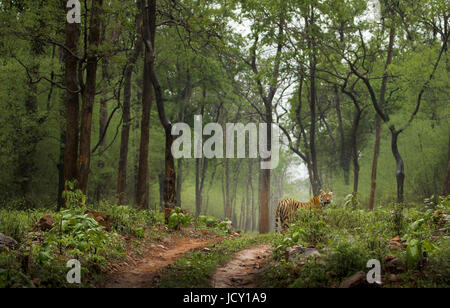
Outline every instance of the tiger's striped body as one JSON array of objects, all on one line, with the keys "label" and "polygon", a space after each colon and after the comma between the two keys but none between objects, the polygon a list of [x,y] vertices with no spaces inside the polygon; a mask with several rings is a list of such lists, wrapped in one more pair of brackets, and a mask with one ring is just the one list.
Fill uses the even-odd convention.
[{"label": "tiger's striped body", "polygon": [[305,203],[300,202],[293,199],[289,199],[281,200],[278,204],[276,210],[276,214],[275,227],[277,232],[278,226],[279,222],[283,232],[288,228],[290,223],[294,221],[297,209],[301,208],[314,209],[320,209],[324,205],[328,204],[332,202],[332,191],[321,191],[320,194],[309,201]]}]

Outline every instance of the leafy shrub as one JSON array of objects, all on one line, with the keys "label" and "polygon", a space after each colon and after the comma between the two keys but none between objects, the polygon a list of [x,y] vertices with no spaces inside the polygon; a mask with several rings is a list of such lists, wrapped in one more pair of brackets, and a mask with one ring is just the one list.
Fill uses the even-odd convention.
[{"label": "leafy shrub", "polygon": [[135,208],[128,206],[112,206],[104,210],[111,215],[112,221],[112,226],[113,230],[125,235],[131,235],[135,236],[139,238],[143,238],[145,234],[145,228],[149,227],[153,225],[157,222],[163,222],[162,214],[157,213],[152,210],[139,210]]},{"label": "leafy shrub", "polygon": [[332,244],[332,248],[327,258],[327,265],[329,269],[336,277],[340,278],[344,278],[348,276],[353,274],[358,271],[366,268],[366,262],[370,259],[363,248],[357,242],[342,240]]},{"label": "leafy shrub", "polygon": [[169,220],[168,225],[169,229],[178,230],[182,227],[181,226],[187,227],[193,220],[191,216],[187,214],[183,213],[182,209],[181,209],[177,207],[172,212],[169,218]]},{"label": "leafy shrub", "polygon": [[197,218],[197,225],[199,226],[203,226],[211,228],[213,228],[217,227],[218,223],[218,219],[214,217],[210,216],[207,216],[201,215]]}]

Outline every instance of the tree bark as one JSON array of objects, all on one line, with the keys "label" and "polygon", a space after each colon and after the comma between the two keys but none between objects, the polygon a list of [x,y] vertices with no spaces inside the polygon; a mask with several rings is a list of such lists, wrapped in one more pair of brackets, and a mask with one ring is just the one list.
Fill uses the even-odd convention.
[{"label": "tree bark", "polygon": [[[99,181],[97,186],[96,195],[96,200],[99,201],[104,200],[105,194],[105,183],[107,180],[107,176],[104,172],[105,163],[103,155],[106,145],[106,135],[105,137],[107,127],[108,115],[108,108],[106,99],[102,99],[100,103],[99,122],[99,144],[101,148],[100,151],[98,163],[99,173]],[[107,64],[103,64],[103,72],[104,78],[108,78],[106,72],[107,68]]]},{"label": "tree bark", "polygon": [[391,146],[392,152],[396,161],[396,169],[397,191],[397,202],[401,204],[404,200],[404,180],[405,176],[404,167],[404,163],[398,149],[398,138],[400,134],[403,131],[398,131],[392,126],[390,127],[391,133]]},{"label": "tree bark", "polygon": [[[387,57],[385,65],[385,73],[384,71],[380,92],[379,100],[378,104],[375,97],[372,93],[372,101],[374,105],[377,112],[376,127],[376,137],[374,153],[372,169],[371,192],[369,202],[369,209],[374,209],[374,203],[376,187],[377,167],[380,145],[381,133],[381,129],[382,121],[387,122],[388,118],[382,111],[384,107],[388,76],[387,70],[389,66],[392,62],[393,54],[393,49],[395,37],[395,28],[390,29]],[[370,82],[366,79],[364,79],[366,85]]]},{"label": "tree bark", "polygon": [[142,14],[138,14],[136,21],[138,30],[134,45],[135,49],[127,64],[125,71],[124,83],[123,106],[122,108],[123,120],[121,135],[120,153],[119,164],[118,179],[117,192],[119,205],[123,205],[127,202],[126,189],[127,171],[128,153],[129,145],[130,125],[131,115],[130,111],[131,105],[131,88],[132,76],[135,65],[142,51],[142,30],[141,26],[142,20]]},{"label": "tree bark", "polygon": [[[225,210],[224,214],[226,218],[232,219],[231,206],[230,200],[229,181],[229,159],[225,158],[224,160],[225,168]],[[226,129],[224,129],[224,138],[226,141]]]},{"label": "tree bark", "polygon": [[450,195],[450,133],[449,136],[449,140],[448,151],[448,155],[447,170],[445,180],[444,182],[443,195],[446,196]]},{"label": "tree bark", "polygon": [[[77,75],[78,60],[76,56],[77,52],[77,48],[79,41],[79,30],[76,23],[66,23],[66,28],[65,32],[66,38],[65,45],[70,52],[65,51],[65,78],[66,98],[66,124],[64,156],[64,186],[68,181],[73,182],[78,178],[78,171],[77,162],[78,156],[79,134],[79,85]],[[66,185],[64,189],[68,189]]]},{"label": "tree bark", "polygon": [[149,142],[150,116],[152,101],[153,100],[152,93],[152,83],[151,68],[153,60],[153,51],[148,48],[147,42],[152,41],[152,33],[153,29],[151,29],[149,12],[144,0],[141,0],[141,7],[143,19],[143,33],[142,37],[146,46],[145,50],[144,63],[143,84],[142,108],[141,131],[140,146],[139,165],[136,198],[138,206],[142,209],[147,209],[149,206],[148,193],[148,164]]},{"label": "tree bark", "polygon": [[350,156],[348,152],[348,146],[345,137],[344,127],[342,118],[341,105],[338,89],[336,84],[334,88],[336,99],[336,109],[338,120],[338,127],[340,139],[340,166],[344,173],[344,179],[345,185],[349,185],[350,160]]},{"label": "tree bark", "polygon": [[382,120],[381,118],[378,114],[376,117],[376,135],[375,139],[374,152],[372,165],[371,182],[371,188],[369,202],[369,209],[373,210],[374,208],[374,204],[376,188],[377,167],[380,148],[381,134],[381,130]]},{"label": "tree bark", "polygon": [[200,189],[200,167],[201,159],[196,157],[195,162],[195,197],[196,209],[195,216],[197,217],[200,215],[202,203],[202,197]]},{"label": "tree bark", "polygon": [[[313,177],[312,187],[314,196],[318,195],[321,188],[321,184],[320,175],[318,171],[318,165],[317,152],[315,143],[316,135],[316,104],[317,100],[316,77],[316,71],[317,61],[315,52],[312,52],[310,58],[310,113],[311,117],[310,130],[310,139],[309,146],[310,144],[311,161]],[[311,12],[310,21],[307,26],[310,32],[310,27],[314,25],[315,21],[315,17],[313,8],[311,8]],[[315,49],[315,45],[312,41],[313,39],[311,34],[309,34],[309,40],[308,45],[310,49]]]},{"label": "tree bark", "polygon": [[355,109],[354,117],[352,125],[351,140],[351,146],[353,165],[353,194],[355,197],[358,191],[359,175],[360,168],[359,163],[358,148],[357,139],[358,129],[361,118],[361,109],[357,106],[356,111]]},{"label": "tree bark", "polygon": [[250,225],[250,202],[251,204],[250,195],[250,188],[253,176],[252,164],[252,160],[250,158],[248,161],[248,175],[246,189],[245,209],[245,221],[244,230],[246,233],[249,229]]},{"label": "tree bark", "polygon": [[150,55],[150,63],[149,68],[151,76],[151,80],[154,89],[159,118],[162,125],[165,131],[166,146],[165,151],[165,169],[164,196],[165,218],[165,223],[168,224],[170,213],[176,205],[176,176],[174,160],[171,149],[174,139],[171,133],[172,125],[167,116],[165,110],[163,92],[156,73],[154,64],[155,56],[154,52],[156,28],[156,12],[157,8],[156,4],[156,0],[149,0],[148,10],[144,8],[144,30],[147,34],[145,36],[145,46]]},{"label": "tree bark", "polygon": [[90,170],[91,152],[91,138],[92,116],[96,92],[97,72],[98,60],[99,56],[96,51],[100,42],[100,28],[101,24],[103,0],[93,0],[92,4],[90,22],[90,29],[88,43],[91,50],[87,56],[86,73],[86,81],[83,92],[82,98],[83,102],[82,107],[80,138],[79,169],[78,179],[79,177],[79,189],[87,196],[88,182],[88,178]]}]

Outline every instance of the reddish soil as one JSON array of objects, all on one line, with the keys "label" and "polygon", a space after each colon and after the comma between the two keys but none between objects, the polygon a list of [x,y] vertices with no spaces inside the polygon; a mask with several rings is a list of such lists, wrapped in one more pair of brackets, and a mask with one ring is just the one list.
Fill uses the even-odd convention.
[{"label": "reddish soil", "polygon": [[102,287],[107,288],[149,288],[154,286],[155,279],[159,274],[162,269],[169,265],[189,251],[198,248],[204,247],[210,243],[212,239],[198,238],[182,238],[171,240],[163,245],[152,244],[149,250],[143,258],[132,264],[121,268],[116,272],[112,273],[108,278],[106,282]]},{"label": "reddish soil", "polygon": [[268,262],[270,254],[271,254],[270,245],[265,244],[243,250],[237,253],[233,259],[224,266],[217,269],[212,278],[212,287],[217,288],[254,288],[258,287],[261,271],[264,264]]}]

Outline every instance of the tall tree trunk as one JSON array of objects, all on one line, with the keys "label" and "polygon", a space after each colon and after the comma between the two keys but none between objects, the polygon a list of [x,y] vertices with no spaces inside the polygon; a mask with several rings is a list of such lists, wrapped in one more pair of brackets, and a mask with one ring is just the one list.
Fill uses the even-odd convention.
[{"label": "tall tree trunk", "polygon": [[165,110],[163,92],[156,73],[154,64],[155,56],[154,52],[156,28],[156,0],[149,0],[148,8],[144,6],[144,19],[145,43],[146,49],[151,56],[149,68],[151,76],[151,79],[155,93],[156,102],[160,121],[164,129],[166,142],[165,147],[165,170],[164,193],[165,223],[168,224],[169,217],[172,210],[176,205],[176,176],[174,158],[172,154],[171,149],[174,139],[171,133],[172,125],[168,118]]},{"label": "tall tree trunk", "polygon": [[[105,192],[105,183],[107,180],[107,176],[104,171],[105,163],[103,155],[105,150],[106,144],[106,135],[105,137],[107,127],[108,115],[108,110],[107,101],[103,98],[100,104],[99,123],[99,143],[101,147],[99,157],[98,163],[99,173],[99,182],[97,186],[96,195],[96,200],[99,201],[104,200]],[[103,69],[106,69],[105,65]]]},{"label": "tall tree trunk", "polygon": [[177,173],[176,192],[176,198],[177,206],[182,207],[181,196],[182,185],[183,179],[183,158],[181,158],[177,160]]},{"label": "tall tree trunk", "polygon": [[[225,168],[225,213],[224,213],[226,218],[232,219],[231,206],[230,200],[229,181],[229,159],[225,158],[224,160]],[[224,130],[224,135],[226,139],[226,130]]]},{"label": "tall tree trunk", "polygon": [[90,51],[87,56],[86,73],[86,82],[82,97],[83,102],[82,107],[81,121],[80,140],[79,166],[78,183],[80,190],[87,196],[88,182],[88,178],[90,170],[91,152],[91,139],[92,117],[96,92],[98,57],[97,51],[100,41],[100,30],[102,15],[102,10],[103,0],[93,0],[92,4],[90,20],[90,29],[88,42]]},{"label": "tall tree trunk", "polygon": [[404,200],[404,180],[405,176],[404,167],[404,163],[398,149],[398,138],[400,134],[403,131],[398,131],[392,126],[390,127],[391,133],[391,149],[396,161],[396,169],[397,191],[397,202],[401,204]]},{"label": "tall tree trunk", "polygon": [[123,123],[122,125],[120,150],[119,159],[118,178],[117,191],[118,201],[118,205],[123,205],[127,203],[126,190],[127,166],[128,156],[130,124],[131,89],[132,68],[129,64],[126,69],[124,81],[124,95],[122,111]]},{"label": "tall tree trunk", "polygon": [[250,221],[250,212],[249,214],[251,200],[250,199],[250,192],[249,192],[252,180],[253,175],[252,168],[252,161],[250,158],[248,161],[248,175],[246,189],[245,209],[245,221],[244,230],[246,233],[249,229]]},{"label": "tall tree trunk", "polygon": [[371,192],[369,202],[369,209],[373,210],[374,206],[374,202],[376,186],[377,168],[378,159],[380,147],[381,133],[381,129],[382,121],[388,122],[386,121],[388,120],[381,111],[383,110],[385,102],[385,98],[387,86],[388,76],[387,70],[392,62],[393,54],[393,49],[395,37],[395,28],[391,27],[389,35],[389,42],[388,46],[387,57],[385,65],[385,69],[380,90],[379,102],[377,105],[376,99],[373,95],[372,98],[373,104],[378,106],[380,110],[376,110],[378,114],[376,121],[376,137],[374,153],[372,169]]},{"label": "tall tree trunk", "polygon": [[161,211],[164,211],[164,183],[165,175],[163,174],[159,174],[158,176],[159,190],[160,200],[159,204]]},{"label": "tall tree trunk", "polygon": [[357,144],[357,137],[358,129],[361,117],[361,110],[358,106],[355,112],[353,121],[352,125],[351,142],[351,146],[353,165],[353,194],[355,197],[358,191],[359,175],[360,166],[359,168],[359,165],[358,149]]},{"label": "tall tree trunk", "polygon": [[450,133],[449,136],[449,140],[448,151],[448,155],[447,170],[445,180],[444,182],[443,195],[446,196],[450,195]]},{"label": "tall tree trunk", "polygon": [[152,73],[153,51],[147,42],[151,44],[153,39],[151,25],[148,9],[145,0],[141,0],[141,8],[143,19],[143,33],[142,37],[146,46],[144,60],[143,86],[142,109],[141,132],[139,163],[137,191],[137,196],[136,198],[138,206],[142,209],[147,209],[149,205],[148,194],[148,164],[149,142],[150,116],[152,101]]},{"label": "tall tree trunk", "polygon": [[201,211],[202,201],[202,197],[200,189],[200,169],[201,159],[196,157],[195,162],[195,197],[196,209],[195,216],[197,217],[200,215]]},{"label": "tall tree trunk", "polygon": [[[254,231],[255,229],[256,231],[256,216],[255,201],[254,190],[253,179],[253,175],[252,173],[252,178],[250,182],[251,198],[251,225],[250,230]],[[250,163],[253,165],[253,162]]]},{"label": "tall tree trunk", "polygon": [[[136,20],[137,28],[137,35],[134,44],[134,52],[131,56],[127,64],[125,71],[124,83],[123,106],[122,108],[123,120],[121,135],[119,166],[118,177],[117,194],[119,199],[117,204],[122,205],[127,202],[126,189],[128,155],[130,130],[131,110],[131,86],[133,70],[138,59],[142,52],[142,14],[138,13]],[[139,9],[139,0],[137,3]]]},{"label": "tall tree trunk", "polygon": [[376,135],[375,139],[374,152],[372,165],[371,182],[371,188],[369,202],[369,209],[373,210],[374,208],[374,204],[376,188],[377,169],[379,153],[380,152],[381,132],[382,120],[380,116],[378,114],[376,117]]},{"label": "tall tree trunk", "polygon": [[263,234],[269,232],[269,214],[270,192],[270,176],[271,174],[270,169],[262,169],[261,172],[261,177],[260,200],[260,205],[259,228],[259,232]]},{"label": "tall tree trunk", "polygon": [[57,211],[60,211],[64,206],[63,192],[64,190],[64,143],[65,137],[64,133],[61,133],[61,143],[59,161],[57,166],[58,168],[58,180],[57,201]]},{"label": "tall tree trunk", "polygon": [[65,77],[66,99],[66,111],[65,115],[66,119],[66,124],[64,156],[64,183],[75,181],[78,177],[78,169],[77,162],[78,156],[79,134],[79,86],[77,74],[78,59],[75,55],[77,54],[77,48],[79,41],[79,29],[77,23],[66,23],[66,27],[65,34],[66,38],[65,45],[67,49],[65,52]]},{"label": "tall tree trunk", "polygon": [[[311,157],[310,156],[311,161],[313,177],[312,187],[314,196],[318,195],[321,187],[320,175],[318,169],[318,163],[316,145],[315,141],[316,137],[316,106],[317,100],[316,77],[316,69],[317,61],[315,52],[313,51],[310,56],[310,113],[311,117],[310,130],[310,141],[309,141]],[[310,22],[307,27],[309,31],[311,31],[310,27],[314,25],[315,21],[314,8],[311,8]],[[315,45],[311,34],[310,32],[308,45],[310,49],[315,50]]]}]

